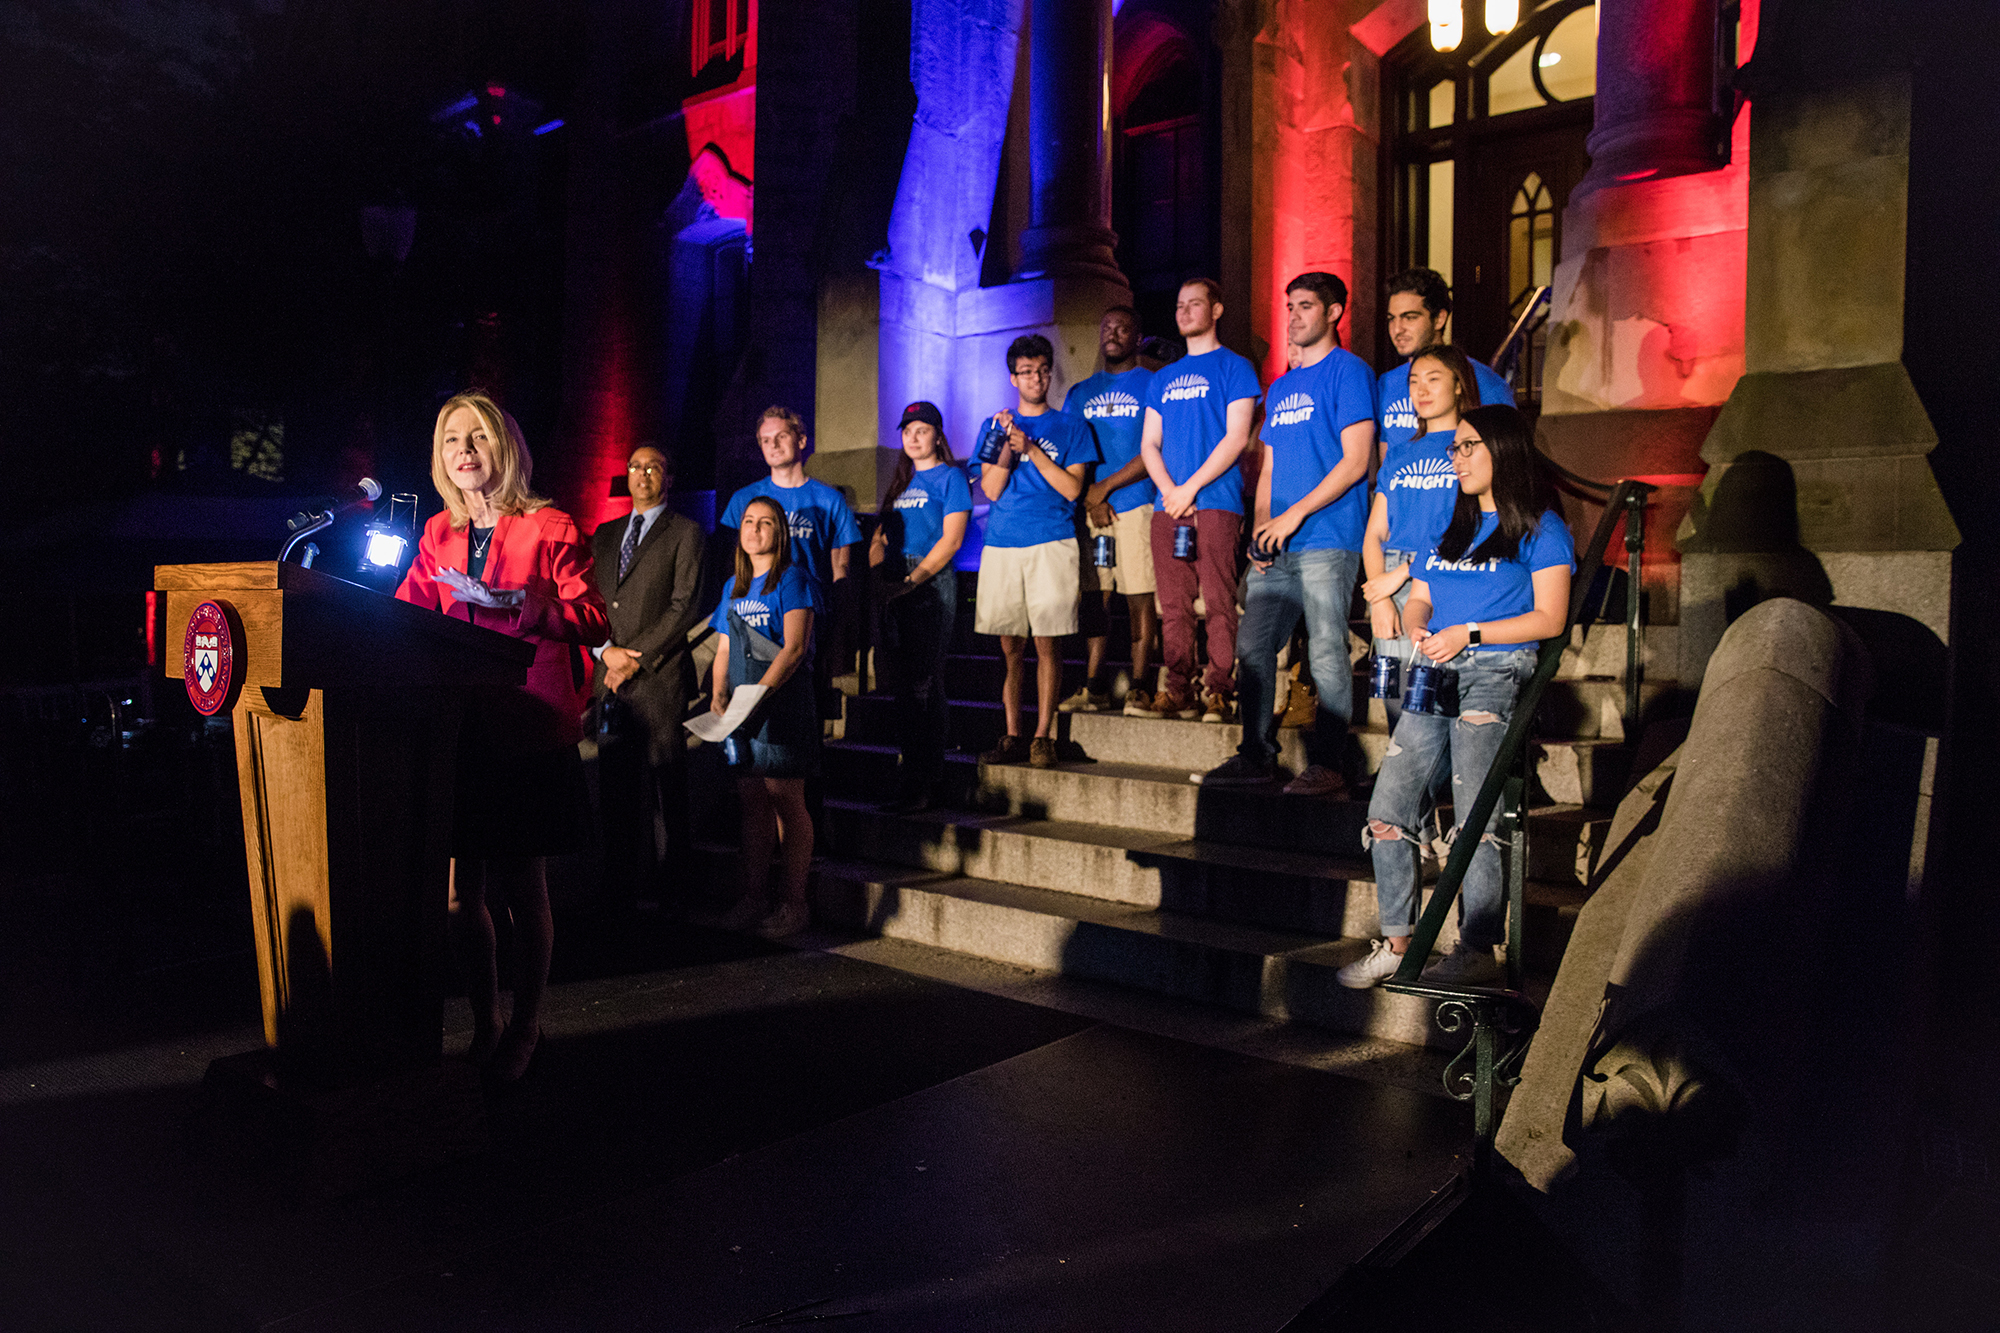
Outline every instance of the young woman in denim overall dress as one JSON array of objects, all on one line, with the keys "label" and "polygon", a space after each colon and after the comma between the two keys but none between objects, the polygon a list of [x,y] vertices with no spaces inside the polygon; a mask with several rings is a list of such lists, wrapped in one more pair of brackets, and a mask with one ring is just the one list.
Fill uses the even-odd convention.
[{"label": "young woman in denim overall dress", "polygon": [[[1455,433],[1452,458],[1460,489],[1444,535],[1416,562],[1402,622],[1418,654],[1445,669],[1435,714],[1403,711],[1373,791],[1365,840],[1373,859],[1383,936],[1365,957],[1339,970],[1340,983],[1356,989],[1378,984],[1398,970],[1417,917],[1422,813],[1433,785],[1449,770],[1454,807],[1461,821],[1489,774],[1523,686],[1534,673],[1540,640],[1561,634],[1566,624],[1574,546],[1524,418],[1511,406],[1483,406],[1466,411]],[[1505,907],[1499,842],[1491,832],[1482,837],[1462,884],[1460,942],[1452,954],[1423,972],[1427,982],[1472,986],[1498,986],[1501,974],[1493,952],[1503,937]]]},{"label": "young woman in denim overall dress", "polygon": [[893,693],[900,760],[898,795],[884,807],[894,813],[912,813],[928,808],[937,798],[950,719],[942,675],[958,609],[954,560],[966,535],[972,503],[969,483],[950,452],[938,407],[921,400],[906,406],[899,429],[902,451],[881,509],[880,521],[868,557],[877,579],[881,621],[876,668]]},{"label": "young woman in denim overall dress", "polygon": [[[727,929],[755,928],[768,939],[795,934],[809,922],[806,891],[814,834],[804,795],[805,781],[819,774],[821,731],[810,668],[814,617],[811,586],[803,568],[790,562],[788,519],[776,501],[760,496],[748,502],[740,526],[735,575],[710,621],[720,637],[713,669],[711,711],[725,713],[735,688],[761,684],[768,692],[757,708],[723,743],[727,766],[737,782],[741,810],[740,839],[743,892],[723,923]],[[766,885],[774,846],[782,850],[782,893],[775,907],[767,900]]]}]

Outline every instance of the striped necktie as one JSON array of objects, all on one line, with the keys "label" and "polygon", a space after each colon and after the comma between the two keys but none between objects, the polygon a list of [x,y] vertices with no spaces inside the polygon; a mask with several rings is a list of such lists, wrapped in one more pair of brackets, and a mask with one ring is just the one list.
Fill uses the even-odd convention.
[{"label": "striped necktie", "polygon": [[639,541],[643,524],[643,516],[637,513],[633,513],[621,546],[619,562],[619,578],[621,583],[629,572]]}]

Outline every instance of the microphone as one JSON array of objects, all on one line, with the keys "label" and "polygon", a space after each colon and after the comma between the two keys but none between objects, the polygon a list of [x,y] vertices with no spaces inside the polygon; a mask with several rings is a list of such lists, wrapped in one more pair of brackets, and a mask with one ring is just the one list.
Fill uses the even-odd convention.
[{"label": "microphone", "polygon": [[363,504],[371,503],[382,495],[382,487],[375,479],[363,477],[358,483],[335,494],[313,503],[310,507],[295,514],[287,522],[288,530],[296,532],[324,516],[328,518]]}]

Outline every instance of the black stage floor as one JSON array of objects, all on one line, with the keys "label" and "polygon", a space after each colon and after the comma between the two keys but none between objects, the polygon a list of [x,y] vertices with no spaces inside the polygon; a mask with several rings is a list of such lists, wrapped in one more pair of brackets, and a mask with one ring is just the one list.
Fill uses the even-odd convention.
[{"label": "black stage floor", "polygon": [[873,1329],[1277,1330],[1450,1175],[1468,1139],[1465,1109],[1445,1100],[1105,1025],[829,954],[777,952],[638,975],[575,981],[561,988],[529,1088],[488,1108],[485,1146],[466,1157],[354,1195],[325,1198],[250,1139],[230,1140],[196,1082],[205,1060],[247,1032],[0,1071],[0,1324],[9,1330],[724,1329],[807,1302],[822,1326]]}]

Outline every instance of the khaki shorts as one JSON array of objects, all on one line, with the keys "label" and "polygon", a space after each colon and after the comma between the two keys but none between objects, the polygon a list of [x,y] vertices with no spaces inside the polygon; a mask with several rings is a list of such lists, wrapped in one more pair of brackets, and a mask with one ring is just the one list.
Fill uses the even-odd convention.
[{"label": "khaki shorts", "polygon": [[[1151,520],[1155,506],[1146,504],[1115,515],[1113,526],[1109,530],[1086,525],[1084,529],[1082,565],[1082,586],[1086,592],[1117,592],[1132,596],[1155,594],[1156,588],[1151,541]],[[1091,558],[1091,546],[1094,538],[1107,532],[1114,537],[1116,545],[1116,564],[1107,570],[1096,567]]]},{"label": "khaki shorts", "polygon": [[1021,637],[1056,637],[1076,633],[1078,625],[1079,591],[1079,554],[1076,539],[1067,538],[1027,547],[984,547],[978,572],[975,633]]}]

